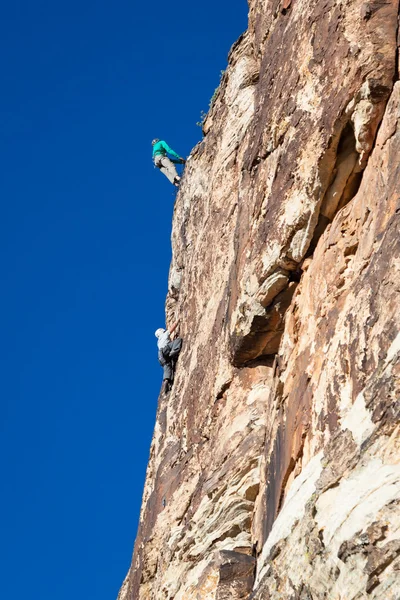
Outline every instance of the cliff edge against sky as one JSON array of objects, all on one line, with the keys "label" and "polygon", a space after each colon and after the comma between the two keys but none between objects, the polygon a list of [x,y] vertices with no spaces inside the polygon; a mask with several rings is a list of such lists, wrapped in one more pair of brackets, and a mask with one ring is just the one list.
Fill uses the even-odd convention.
[{"label": "cliff edge against sky", "polygon": [[132,564],[118,600],[352,600],[364,598],[394,600],[400,597],[400,470],[399,459],[400,327],[399,293],[400,289],[400,87],[397,55],[398,1],[312,0],[249,1],[249,28],[232,48],[216,99],[203,125],[204,139],[192,151],[175,205],[172,236],[173,252],[166,309],[169,325],[179,317],[183,348],[172,393],[160,396]]}]

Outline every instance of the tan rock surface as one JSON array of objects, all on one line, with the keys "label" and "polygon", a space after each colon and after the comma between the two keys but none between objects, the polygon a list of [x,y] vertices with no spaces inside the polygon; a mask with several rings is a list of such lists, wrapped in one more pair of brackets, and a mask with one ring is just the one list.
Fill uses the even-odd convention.
[{"label": "tan rock surface", "polygon": [[119,596],[120,600],[325,599],[400,598],[400,467],[399,463],[400,329],[400,182],[400,85],[396,71],[398,3],[285,0],[281,2],[250,2],[249,29],[234,46],[217,97],[204,125],[205,138],[192,152],[176,202],[172,234],[173,256],[166,307],[168,323],[180,316],[184,344],[172,393],[160,398],[132,565]]}]

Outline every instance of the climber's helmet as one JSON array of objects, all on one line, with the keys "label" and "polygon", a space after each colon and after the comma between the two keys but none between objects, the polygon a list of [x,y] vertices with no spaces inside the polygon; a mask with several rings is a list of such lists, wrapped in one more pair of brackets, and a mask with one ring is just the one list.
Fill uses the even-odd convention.
[{"label": "climber's helmet", "polygon": [[156,138],[152,140],[152,144],[153,146],[160,141],[158,138]]},{"label": "climber's helmet", "polygon": [[159,328],[155,331],[155,335],[158,339],[165,331],[165,329],[161,328]]}]

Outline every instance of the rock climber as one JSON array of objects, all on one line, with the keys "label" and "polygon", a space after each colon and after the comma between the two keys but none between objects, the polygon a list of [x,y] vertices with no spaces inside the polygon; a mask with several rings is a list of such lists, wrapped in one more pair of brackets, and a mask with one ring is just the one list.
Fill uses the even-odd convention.
[{"label": "rock climber", "polygon": [[167,394],[171,389],[174,378],[175,367],[182,345],[182,339],[177,337],[171,341],[171,336],[177,328],[179,321],[178,321],[169,329],[160,328],[155,331],[155,335],[158,339],[157,343],[158,349],[158,359],[163,369],[163,391]]},{"label": "rock climber", "polygon": [[[152,141],[153,151],[153,160],[156,167],[160,169],[163,174],[168,178],[171,183],[177,187],[179,187],[180,178],[178,174],[174,163],[184,164],[186,161],[168,146],[166,142],[156,138]],[[176,160],[172,160],[166,155],[168,153],[177,159]]]}]

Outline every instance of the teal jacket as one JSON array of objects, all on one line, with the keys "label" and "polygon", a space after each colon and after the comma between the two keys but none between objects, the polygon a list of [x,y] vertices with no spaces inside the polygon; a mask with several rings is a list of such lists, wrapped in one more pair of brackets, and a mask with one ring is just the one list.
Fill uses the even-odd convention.
[{"label": "teal jacket", "polygon": [[181,157],[175,152],[175,151],[171,149],[165,141],[164,141],[159,140],[153,147],[153,159],[158,155],[166,156],[167,152],[178,159]]}]

